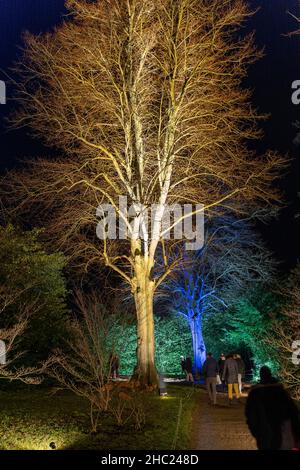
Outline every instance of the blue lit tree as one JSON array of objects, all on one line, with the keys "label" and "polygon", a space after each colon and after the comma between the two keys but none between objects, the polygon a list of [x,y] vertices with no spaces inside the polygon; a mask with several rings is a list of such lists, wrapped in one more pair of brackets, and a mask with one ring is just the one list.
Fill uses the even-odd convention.
[{"label": "blue lit tree", "polygon": [[194,363],[196,371],[201,369],[206,355],[206,350],[202,332],[202,317],[219,302],[224,302],[217,295],[214,287],[211,283],[208,275],[202,267],[200,262],[201,258],[201,251],[195,255],[195,262],[192,269],[185,267],[170,280],[169,287],[172,292],[172,306],[177,313],[186,319],[190,327],[192,337],[194,356]]},{"label": "blue lit tree", "polygon": [[237,220],[228,215],[223,215],[216,221],[207,223],[204,248],[196,252],[186,252],[180,268],[176,270],[164,288],[170,294],[170,308],[186,319],[190,327],[193,344],[195,370],[200,371],[206,356],[206,350],[202,327],[203,318],[210,316],[222,309],[226,309],[237,301],[241,295],[245,296],[245,292],[252,290],[256,284],[266,283],[271,279],[274,268],[270,255],[256,234],[250,222],[245,220]]}]

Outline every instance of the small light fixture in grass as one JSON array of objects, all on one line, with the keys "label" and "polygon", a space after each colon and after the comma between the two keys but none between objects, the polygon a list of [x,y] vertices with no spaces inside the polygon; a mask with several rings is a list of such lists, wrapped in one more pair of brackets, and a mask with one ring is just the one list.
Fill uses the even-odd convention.
[{"label": "small light fixture in grass", "polygon": [[166,386],[164,380],[164,378],[161,374],[159,377],[159,395],[162,396],[166,396],[168,395],[167,392]]}]

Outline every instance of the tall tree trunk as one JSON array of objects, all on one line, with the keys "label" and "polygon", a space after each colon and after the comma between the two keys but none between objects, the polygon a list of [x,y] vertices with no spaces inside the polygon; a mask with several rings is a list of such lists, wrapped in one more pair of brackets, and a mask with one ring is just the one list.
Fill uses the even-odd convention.
[{"label": "tall tree trunk", "polygon": [[192,336],[192,340],[194,356],[194,363],[195,373],[199,373],[201,370],[204,362],[206,358],[206,349],[203,337],[202,328],[202,320],[201,315],[197,315],[196,317],[192,317],[189,322],[191,330]]},{"label": "tall tree trunk", "polygon": [[137,379],[141,385],[158,385],[158,374],[155,365],[155,343],[154,326],[153,303],[155,286],[154,281],[150,278],[151,269],[149,269],[149,263],[142,257],[140,257],[135,266],[135,280],[134,295],[137,319],[137,364],[133,375],[133,379]]}]

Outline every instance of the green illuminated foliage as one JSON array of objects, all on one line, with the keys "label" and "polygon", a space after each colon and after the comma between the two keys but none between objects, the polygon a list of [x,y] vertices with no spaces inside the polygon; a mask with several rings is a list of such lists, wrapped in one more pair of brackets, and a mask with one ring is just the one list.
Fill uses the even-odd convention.
[{"label": "green illuminated foliage", "polygon": [[208,348],[218,355],[222,352],[228,353],[234,351],[240,352],[252,365],[253,378],[258,377],[258,371],[262,365],[268,365],[272,370],[275,375],[278,371],[279,365],[276,355],[268,340],[273,327],[273,323],[279,312],[282,302],[282,297],[271,292],[258,288],[255,292],[236,301],[230,308],[221,310],[212,317],[204,319],[203,327],[205,340]]},{"label": "green illuminated foliage", "polygon": [[[160,373],[171,375],[181,375],[181,366],[180,355],[192,356],[192,341],[189,327],[186,321],[182,318],[175,315],[161,317],[155,317],[156,360],[157,368]],[[133,324],[122,324],[118,323],[112,327],[111,334],[112,338],[118,338],[115,346],[120,359],[120,373],[127,375],[131,374],[136,364],[136,326]]]},{"label": "green illuminated foliage", "polygon": [[164,373],[177,375],[181,375],[181,364],[180,355],[193,357],[192,341],[190,329],[188,323],[184,318],[174,315],[166,317],[155,317],[155,324],[156,350],[156,361],[159,372]]},{"label": "green illuminated foliage", "polygon": [[29,306],[30,323],[28,327],[22,336],[21,343],[22,348],[29,351],[28,357],[35,358],[45,357],[52,348],[57,346],[65,331],[65,323],[67,311],[65,300],[66,300],[67,291],[63,274],[63,269],[65,265],[65,258],[61,253],[47,254],[38,238],[41,231],[35,230],[24,232],[10,225],[6,227],[0,227],[0,274],[1,294],[2,298],[11,299],[8,307],[4,310],[0,320],[2,326],[8,327],[18,321],[18,317]]}]

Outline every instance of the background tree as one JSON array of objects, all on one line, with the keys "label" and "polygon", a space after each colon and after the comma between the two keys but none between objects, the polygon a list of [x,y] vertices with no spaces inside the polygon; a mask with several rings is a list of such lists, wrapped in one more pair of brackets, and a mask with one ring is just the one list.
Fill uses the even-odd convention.
[{"label": "background tree", "polygon": [[67,310],[66,301],[67,291],[64,277],[62,272],[66,263],[64,256],[60,253],[52,254],[46,253],[38,239],[39,231],[35,230],[24,232],[10,225],[0,228],[0,277],[2,304],[3,313],[0,319],[0,327],[4,328],[2,335],[6,328],[10,328],[14,325],[23,325],[18,334],[18,347],[20,351],[27,351],[27,355],[22,357],[22,363],[29,365],[36,364],[38,360],[46,358],[52,348],[57,347],[65,334],[65,325],[67,317]]},{"label": "background tree", "polygon": [[279,367],[279,374],[295,399],[299,400],[300,396],[300,382],[299,361],[300,357],[299,353],[300,337],[300,266],[299,263],[292,272],[287,286],[283,288],[281,293],[284,299],[285,303],[282,314],[277,316],[272,326],[271,333],[268,337],[268,344],[272,348],[273,354],[277,359]]},{"label": "background tree", "polygon": [[[164,374],[168,376],[180,376],[182,373],[180,356],[192,356],[192,340],[189,326],[185,319],[177,315],[167,314],[164,313],[160,315],[155,315],[155,341],[156,345],[155,354],[155,360],[156,366],[160,374]],[[134,369],[136,361],[136,347],[137,337],[135,324],[129,319],[123,318],[122,322],[111,326],[111,335],[115,338],[115,348],[120,360],[120,374],[127,375],[131,375]]]},{"label": "background tree", "polygon": [[64,333],[64,326],[66,318],[66,306],[65,302],[66,292],[65,282],[62,275],[62,270],[66,262],[62,254],[49,255],[45,253],[37,239],[39,231],[23,232],[9,225],[5,227],[0,226],[0,338],[5,344],[6,356],[0,367],[0,377],[12,380],[18,379],[29,383],[38,381],[37,376],[36,361],[46,356],[53,346],[57,345],[59,336],[61,338]]},{"label": "background tree", "polygon": [[[259,157],[249,150],[245,141],[261,136],[256,127],[257,114],[250,105],[250,93],[240,87],[248,66],[260,56],[253,44],[253,36],[239,35],[238,30],[250,14],[243,0],[159,0],[100,0],[93,2],[82,0],[66,0],[70,17],[53,32],[37,36],[26,34],[24,55],[17,69],[21,78],[15,83],[21,107],[13,119],[15,127],[30,126],[34,135],[60,151],[56,159],[40,159],[31,163],[26,170],[10,174],[6,181],[10,192],[15,191],[19,214],[36,203],[36,214],[42,214],[49,238],[68,254],[71,261],[87,270],[92,264],[102,262],[115,271],[128,283],[135,299],[138,335],[136,375],[145,383],[156,382],[154,337],[153,300],[155,290],[173,268],[165,255],[165,273],[157,279],[152,276],[158,244],[162,241],[164,233],[162,221],[167,204],[201,203],[211,217],[215,209],[230,205],[231,209],[245,213],[254,201],[266,206],[278,197],[270,185],[283,159],[271,154]],[[97,207],[103,203],[110,203],[129,231],[130,240],[117,243],[97,240],[95,233]],[[119,196],[127,196],[129,205],[133,205],[136,213],[130,217],[118,208]],[[156,204],[150,232],[144,209]]]},{"label": "background tree", "polygon": [[268,365],[272,370],[274,374],[278,373],[278,354],[274,353],[273,347],[269,343],[270,332],[274,327],[274,323],[279,316],[283,303],[282,295],[277,292],[276,284],[268,283],[257,283],[240,293],[232,300],[227,309],[223,309],[219,311],[213,316],[204,318],[203,325],[204,336],[208,346],[211,349],[218,355],[222,352],[228,353],[234,351],[241,353],[246,362],[246,366],[249,372],[255,379],[259,379],[259,370],[262,365]]},{"label": "background tree", "polygon": [[22,310],[18,312],[18,320],[14,322],[8,321],[7,323],[6,311],[13,303],[18,301],[19,299],[20,292],[10,292],[1,287],[0,290],[0,318],[1,322],[0,337],[1,344],[0,345],[1,350],[0,355],[0,379],[16,380],[20,380],[26,383],[39,383],[39,381],[35,375],[36,373],[36,369],[32,367],[16,366],[22,355],[22,351],[18,348],[21,337],[28,325],[28,317],[34,310],[34,304],[22,306]]},{"label": "background tree", "polygon": [[128,338],[124,335],[120,337],[119,332],[123,330],[122,325],[125,319],[113,311],[108,314],[102,299],[94,292],[87,296],[78,291],[75,295],[76,313],[68,323],[67,329],[69,334],[65,345],[57,350],[48,358],[43,367],[47,374],[58,382],[56,390],[65,389],[70,390],[78,396],[86,398],[90,405],[90,412],[91,430],[96,433],[100,422],[107,412],[116,418],[117,424],[121,426],[130,420],[134,420],[136,429],[140,429],[144,423],[145,415],[143,406],[134,393],[135,385],[127,382],[112,382],[113,358],[119,349],[126,348]]},{"label": "background tree", "polygon": [[[162,289],[169,302],[171,309],[186,319],[190,326],[193,341],[194,363],[196,371],[200,371],[206,356],[206,348],[203,333],[203,321],[205,316],[208,322],[213,315],[225,310],[230,315],[230,307],[237,305],[246,292],[252,291],[270,282],[274,273],[274,264],[268,251],[256,233],[253,224],[248,220],[238,220],[230,214],[224,214],[219,218],[215,218],[206,224],[206,231],[204,247],[199,251],[186,254],[184,262],[168,279]],[[212,344],[219,341],[212,328],[210,331]]]}]

